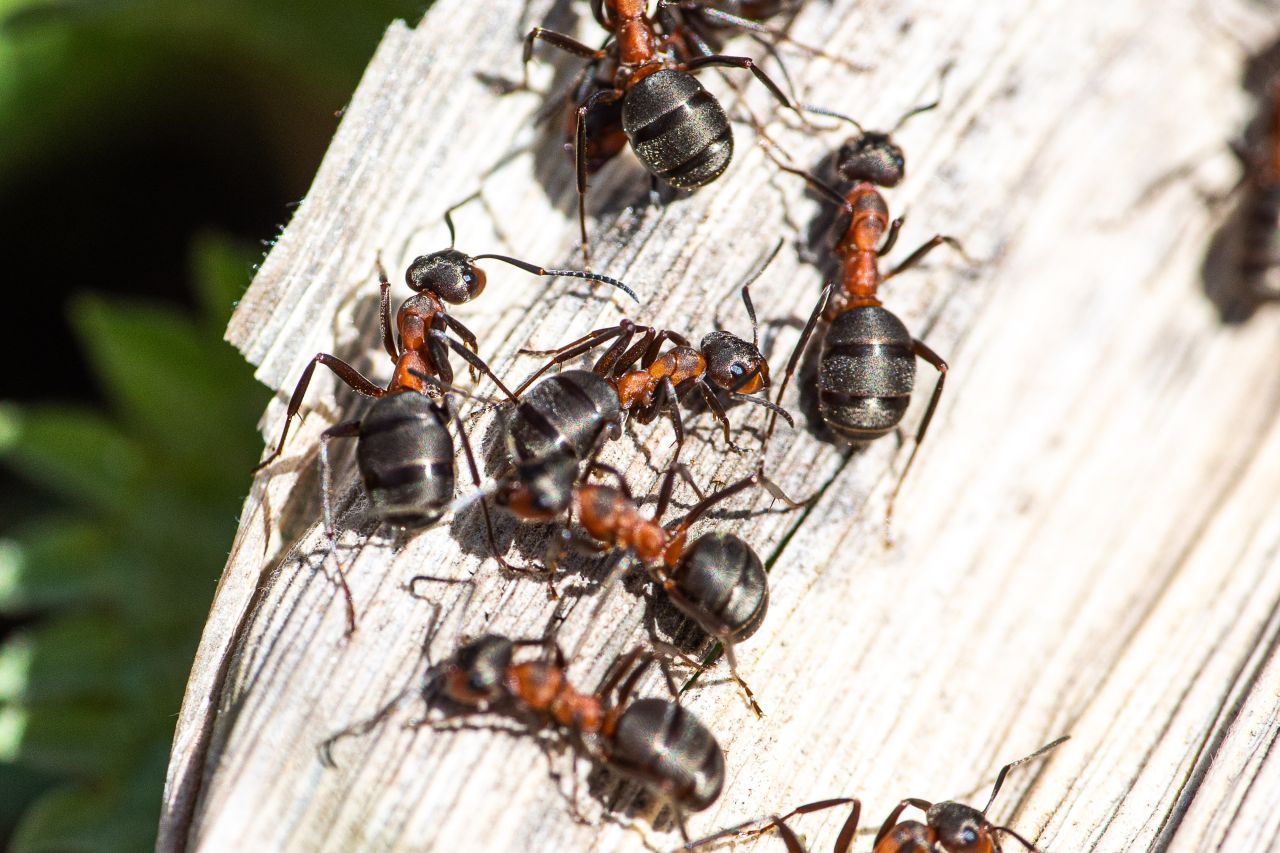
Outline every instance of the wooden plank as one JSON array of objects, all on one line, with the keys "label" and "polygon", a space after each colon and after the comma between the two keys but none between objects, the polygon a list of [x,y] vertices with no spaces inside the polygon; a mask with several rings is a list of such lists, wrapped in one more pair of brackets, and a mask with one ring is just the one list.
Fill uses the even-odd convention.
[{"label": "wooden plank", "polygon": [[[1280,790],[1275,753],[1280,531],[1280,378],[1274,368],[1276,308],[1265,305],[1244,322],[1226,322],[1209,298],[1230,275],[1229,256],[1207,247],[1231,211],[1203,203],[1195,188],[1228,189],[1236,175],[1226,146],[1252,108],[1239,85],[1243,40],[1256,51],[1269,35],[1263,12],[1248,4],[980,4],[838,0],[808,4],[793,24],[796,37],[875,66],[868,74],[788,52],[789,69],[805,97],[882,126],[932,94],[939,67],[954,59],[942,108],[904,127],[909,179],[886,197],[909,216],[897,258],[938,230],[961,236],[977,267],[941,252],[885,289],[888,306],[953,366],[941,409],[899,503],[892,549],[881,544],[883,506],[911,445],[888,438],[853,453],[803,432],[780,431],[767,462],[788,491],[822,494],[810,512],[788,513],[755,494],[697,527],[735,529],[772,565],[770,616],[738,655],[767,716],[756,721],[730,684],[685,694],[727,749],[728,784],[718,803],[691,821],[697,834],[824,796],[859,795],[872,828],[902,796],[984,799],[996,767],[1065,732],[1074,740],[1012,777],[992,814],[1050,850],[1257,849],[1276,845]],[[642,796],[566,753],[548,761],[533,735],[488,729],[443,732],[402,727],[421,710],[406,702],[383,727],[337,745],[337,771],[319,763],[316,745],[422,679],[421,642],[438,605],[430,651],[439,660],[466,634],[538,635],[557,614],[576,680],[593,685],[614,655],[674,624],[628,584],[596,593],[606,562],[570,561],[557,605],[538,584],[502,576],[487,557],[475,514],[415,536],[364,535],[348,455],[339,455],[349,521],[339,549],[362,620],[348,641],[319,517],[314,460],[318,432],[364,405],[317,373],[305,422],[272,475],[255,480],[194,668],[175,738],[159,844],[162,849],[626,849],[675,847],[679,836]],[[354,97],[313,188],[261,268],[227,332],[277,394],[262,426],[274,442],[292,384],[312,353],[330,350],[386,376],[376,337],[374,253],[396,268],[447,240],[439,215],[482,182],[486,202],[459,212],[459,248],[574,264],[572,173],[553,139],[531,126],[537,96],[495,96],[475,74],[519,75],[519,33],[535,22],[568,30],[586,10],[568,3],[439,1],[417,29],[392,26]],[[539,362],[520,347],[548,347],[626,314],[691,332],[747,326],[733,290],[781,235],[793,245],[822,209],[793,178],[779,174],[741,126],[734,165],[715,185],[659,209],[646,209],[644,177],[626,155],[593,182],[597,269],[624,278],[642,294],[643,309],[574,283],[547,284],[493,267],[487,294],[458,311],[501,376],[523,377]],[[778,376],[823,278],[788,247],[753,288],[766,350]],[[672,434],[659,424],[610,450],[641,495],[654,486]],[[726,453],[703,416],[686,451],[699,481],[732,480],[753,461]],[[770,132],[808,166],[843,137],[803,130],[783,116]],[[796,822],[816,850],[829,848],[843,814]],[[517,534],[512,559],[539,560],[546,530]],[[430,584],[430,602],[407,594],[404,583],[423,571],[462,582]],[[1195,157],[1194,173],[1137,204],[1145,188]],[[753,439],[764,412],[740,405],[730,415]],[[917,424],[931,379],[925,366],[907,424]],[[745,85],[754,112],[772,116],[767,94]],[[549,61],[536,68],[537,85],[551,87]],[[702,75],[739,112],[725,83]],[[655,672],[640,692],[662,692]]]}]

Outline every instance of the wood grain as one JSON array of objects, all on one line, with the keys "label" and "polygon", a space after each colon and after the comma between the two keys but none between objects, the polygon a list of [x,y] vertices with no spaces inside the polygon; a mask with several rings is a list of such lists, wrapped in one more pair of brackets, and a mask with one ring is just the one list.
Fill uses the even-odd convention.
[{"label": "wood grain", "polygon": [[[939,230],[961,237],[977,266],[941,252],[885,288],[886,304],[953,367],[936,421],[899,502],[892,549],[881,544],[881,517],[933,378],[924,366],[903,441],[887,438],[853,452],[800,431],[780,430],[767,464],[791,493],[821,492],[812,510],[790,513],[753,493],[698,526],[739,531],[771,565],[772,603],[763,629],[739,649],[740,662],[767,715],[756,721],[722,677],[684,697],[726,747],[729,781],[719,803],[690,821],[696,834],[825,796],[861,796],[870,828],[903,796],[983,802],[996,768],[1064,732],[1072,741],[1012,776],[992,814],[1051,851],[1275,849],[1280,828],[1280,760],[1274,747],[1280,703],[1280,502],[1280,372],[1276,371],[1277,307],[1229,311],[1232,205],[1206,204],[1199,192],[1228,190],[1237,173],[1226,147],[1254,108],[1239,82],[1244,60],[1276,35],[1261,5],[1142,1],[1120,4],[813,0],[794,21],[793,35],[875,67],[866,74],[783,48],[802,96],[882,126],[933,93],[939,67],[954,59],[942,107],[907,124],[908,180],[886,197],[907,220],[897,258]],[[539,635],[557,614],[576,680],[594,685],[614,655],[674,625],[632,582],[597,591],[610,562],[569,561],[556,604],[539,584],[502,575],[487,557],[474,512],[421,534],[397,537],[363,523],[348,454],[339,454],[344,528],[339,550],[360,614],[360,630],[346,640],[313,469],[318,432],[365,405],[319,373],[281,464],[254,480],[178,720],[161,827],[160,849],[667,849],[680,838],[642,795],[566,752],[548,759],[536,738],[500,717],[476,719],[477,731],[406,730],[421,710],[408,701],[371,733],[338,743],[336,771],[318,761],[317,744],[422,680],[424,634],[438,661],[466,634]],[[555,137],[532,125],[537,95],[497,96],[477,73],[518,78],[520,33],[536,22],[598,38],[584,4],[439,1],[416,29],[392,25],[354,96],[312,189],[267,257],[227,333],[278,395],[263,419],[264,438],[274,442],[296,377],[315,351],[337,352],[385,379],[388,367],[376,340],[374,255],[401,271],[411,256],[445,246],[442,211],[481,185],[485,202],[459,212],[459,248],[576,265],[571,171]],[[782,235],[789,245],[753,288],[776,377],[823,282],[795,248],[823,207],[764,157],[749,126],[738,125],[736,159],[725,177],[694,195],[651,210],[641,170],[626,154],[592,183],[596,267],[637,287],[643,308],[575,282],[548,283],[493,266],[485,296],[458,311],[501,376],[519,380],[539,363],[517,349],[550,347],[625,314],[699,335],[715,326],[747,329],[734,289]],[[641,495],[651,491],[672,442],[669,427],[655,424],[610,450]],[[727,453],[702,415],[686,454],[701,482],[739,477],[753,460]],[[775,116],[769,130],[803,166],[813,165],[843,138]],[[814,849],[828,849],[843,815],[828,812],[795,822]],[[574,65],[546,50],[535,69],[535,85],[551,89]],[[546,529],[516,534],[511,559],[538,560]],[[755,442],[765,413],[741,404],[730,415]],[[756,114],[774,116],[766,92],[735,75]],[[411,597],[404,583],[422,572],[453,580]],[[741,114],[725,80],[706,72],[704,81]],[[781,849],[772,836],[741,845]],[[640,692],[662,693],[654,672]]]}]

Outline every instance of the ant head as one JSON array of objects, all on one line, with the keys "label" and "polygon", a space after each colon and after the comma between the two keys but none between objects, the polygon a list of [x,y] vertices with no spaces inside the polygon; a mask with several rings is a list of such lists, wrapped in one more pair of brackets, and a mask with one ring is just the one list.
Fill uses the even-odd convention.
[{"label": "ant head", "polygon": [[486,282],[485,274],[474,264],[473,259],[458,250],[451,248],[415,258],[406,271],[406,281],[409,287],[416,292],[428,292],[451,304],[462,304],[478,296],[483,292]]},{"label": "ant head", "polygon": [[887,132],[868,131],[851,138],[842,145],[836,160],[836,168],[839,175],[844,181],[867,181],[881,187],[891,188],[900,183],[905,174],[905,159],[903,151]]},{"label": "ant head", "polygon": [[707,362],[707,375],[713,384],[722,389],[741,394],[750,394],[769,386],[769,375],[767,362],[756,346],[728,332],[714,331],[705,336],[701,342],[700,349]]},{"label": "ant head", "polygon": [[559,517],[567,507],[577,478],[577,466],[571,457],[557,455],[550,459],[539,459],[517,462],[511,476],[503,478],[493,498],[498,505],[506,507],[524,521],[552,521]]},{"label": "ant head", "polygon": [[460,647],[451,660],[444,665],[443,682],[443,693],[450,699],[461,704],[472,706],[485,706],[502,698],[505,694],[504,679],[512,657],[512,644],[510,640],[496,635],[485,635]]},{"label": "ant head", "polygon": [[960,803],[949,801],[935,804],[928,811],[926,820],[937,836],[937,844],[948,853],[991,853],[999,849],[996,845],[993,826],[983,813],[974,808]]}]

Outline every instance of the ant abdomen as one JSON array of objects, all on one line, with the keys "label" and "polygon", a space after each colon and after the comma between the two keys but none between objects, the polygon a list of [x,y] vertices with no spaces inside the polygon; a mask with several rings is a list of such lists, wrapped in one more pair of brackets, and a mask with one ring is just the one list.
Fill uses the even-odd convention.
[{"label": "ant abdomen", "polygon": [[855,440],[869,440],[887,434],[900,422],[909,404],[915,376],[915,358],[912,337],[898,317],[880,305],[854,307],[834,317],[827,333],[819,367],[819,409],[824,420],[837,432]]},{"label": "ant abdomen", "polygon": [[723,173],[731,161],[733,149],[732,132],[725,112],[715,97],[690,73],[668,69],[658,71],[643,78],[627,91],[622,114],[623,128],[636,155],[650,172],[671,186],[683,189],[700,187],[713,181]]},{"label": "ant abdomen", "polygon": [[735,642],[749,638],[762,623],[768,606],[768,586],[766,573],[759,557],[747,543],[732,533],[713,532],[701,536],[687,547],[671,576],[677,592],[695,611],[688,614],[698,621],[714,621],[727,632],[718,639]]},{"label": "ant abdomen", "polygon": [[678,807],[692,811],[707,809],[718,798],[724,782],[725,768],[723,752],[712,733],[692,714],[676,703],[658,698],[642,698],[631,703],[618,718],[609,749],[609,766],[655,788]]},{"label": "ant abdomen", "polygon": [[575,369],[549,376],[536,384],[522,397],[512,417],[508,432],[511,454],[516,461],[545,458],[553,454],[569,452],[580,461],[586,458],[606,424],[620,421],[620,409],[617,394],[607,380],[588,370]]},{"label": "ant abdomen", "polygon": [[423,393],[405,391],[377,399],[360,423],[356,453],[358,466],[376,516],[394,524],[419,527],[433,523],[440,518],[454,495],[454,449],[443,409]]}]

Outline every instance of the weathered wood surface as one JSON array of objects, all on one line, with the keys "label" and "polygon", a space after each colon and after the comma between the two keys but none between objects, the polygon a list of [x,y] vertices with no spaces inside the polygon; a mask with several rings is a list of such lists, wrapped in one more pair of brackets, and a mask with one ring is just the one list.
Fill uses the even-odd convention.
[{"label": "weathered wood surface", "polygon": [[[992,813],[1052,851],[1274,849],[1280,824],[1280,764],[1273,746],[1280,706],[1280,502],[1280,378],[1274,305],[1227,323],[1211,299],[1230,278],[1229,255],[1207,245],[1229,213],[1203,202],[1195,188],[1228,189],[1237,171],[1224,143],[1246,122],[1252,104],[1239,85],[1245,54],[1275,36],[1262,6],[1213,3],[957,3],[838,0],[808,3],[792,31],[876,67],[865,74],[787,54],[804,96],[882,125],[932,93],[938,67],[954,59],[943,108],[908,124],[909,179],[887,198],[909,215],[898,257],[937,230],[959,235],[981,265],[971,269],[944,251],[887,287],[886,300],[954,368],[932,434],[900,499],[894,549],[881,546],[880,514],[910,445],[886,439],[851,455],[804,432],[780,431],[768,463],[791,492],[823,491],[811,512],[784,513],[756,494],[702,525],[738,530],[772,562],[772,604],[764,628],[740,649],[741,665],[768,716],[754,720],[731,685],[692,690],[685,698],[727,748],[729,782],[719,803],[690,821],[695,834],[820,797],[858,795],[873,825],[903,796],[984,798],[996,767],[1063,732],[1074,738],[1045,761],[1017,773]],[[470,583],[431,585],[443,617],[431,647],[438,660],[465,634],[539,635],[556,609],[539,584],[505,577],[486,559],[475,516],[399,541],[346,531],[341,550],[362,622],[348,641],[319,519],[314,461],[318,432],[364,405],[319,372],[308,398],[310,415],[271,474],[255,480],[192,674],[174,745],[161,832],[162,849],[608,849],[675,846],[679,836],[634,807],[635,793],[561,754],[552,771],[533,737],[506,732],[405,730],[419,709],[407,702],[386,725],[336,747],[337,771],[321,766],[316,744],[419,680],[431,605],[405,593],[406,579],[424,571]],[[263,423],[274,442],[291,386],[313,352],[334,351],[386,376],[376,337],[374,253],[401,270],[411,255],[444,246],[443,209],[472,191],[483,168],[486,201],[459,214],[459,247],[471,252],[504,251],[542,263],[576,262],[570,170],[552,140],[528,127],[536,96],[495,97],[474,74],[519,75],[518,32],[540,21],[573,28],[586,5],[535,3],[439,1],[418,28],[391,27],[350,106],[314,186],[265,262],[227,334],[278,393]],[[521,378],[538,363],[519,347],[548,347],[626,313],[700,334],[716,323],[746,329],[733,289],[782,234],[793,244],[821,209],[792,178],[777,175],[743,126],[734,165],[714,186],[659,210],[644,209],[645,183],[627,155],[594,183],[598,268],[633,283],[645,301],[640,310],[575,282],[546,284],[494,265],[484,297],[458,310],[501,375]],[[571,561],[560,584],[575,678],[593,685],[613,655],[650,636],[639,586],[615,587],[593,624],[601,562]],[[754,287],[768,355],[779,373],[823,279],[788,248]],[[658,477],[642,460],[667,458],[672,433],[657,425],[613,450],[644,494]],[[752,462],[723,453],[704,416],[687,453],[700,480],[738,477]],[[837,144],[843,133],[812,134],[775,119],[772,132],[807,166]],[[805,817],[796,827],[825,850],[842,815]],[[1198,156],[1194,173],[1135,205],[1146,186]],[[518,535],[512,559],[538,558],[538,532]],[[758,431],[764,413],[739,405],[730,417]],[[353,497],[349,454],[339,454],[345,504]],[[569,803],[571,773],[581,776],[578,822]],[[758,113],[773,115],[755,84],[746,87]],[[641,692],[662,692],[655,672]],[[905,422],[918,422],[924,392]],[[534,80],[551,86],[545,62]]]}]

